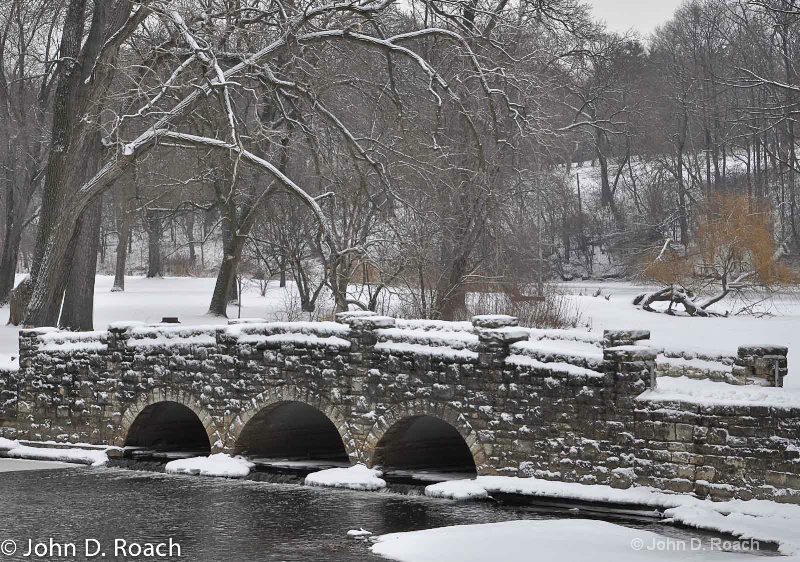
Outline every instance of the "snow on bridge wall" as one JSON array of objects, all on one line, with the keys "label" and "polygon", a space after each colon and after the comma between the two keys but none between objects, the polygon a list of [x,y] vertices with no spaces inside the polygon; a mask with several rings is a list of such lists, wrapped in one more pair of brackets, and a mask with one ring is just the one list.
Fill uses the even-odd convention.
[{"label": "snow on bridge wall", "polygon": [[247,422],[273,404],[290,401],[306,403],[324,413],[336,427],[351,461],[372,464],[380,441],[394,425],[417,415],[434,416],[452,425],[468,445],[479,474],[506,474],[621,487],[641,484],[720,497],[775,497],[797,502],[800,471],[799,410],[776,412],[774,408],[727,409],[721,406],[690,406],[636,400],[649,386],[658,350],[636,345],[648,332],[606,332],[604,339],[582,331],[548,335],[559,343],[542,341],[544,331],[516,327],[516,319],[505,317],[477,317],[470,323],[407,321],[372,315],[344,313],[337,323],[284,323],[242,322],[216,327],[148,326],[121,322],[102,332],[74,333],[49,330],[25,330],[20,333],[19,397],[16,406],[17,438],[122,445],[138,414],[150,405],[165,401],[181,403],[198,415],[214,452],[233,452]]},{"label": "snow on bridge wall", "polygon": [[16,406],[17,404],[17,389],[18,383],[17,370],[0,366],[0,436],[14,437],[14,429],[17,416]]}]

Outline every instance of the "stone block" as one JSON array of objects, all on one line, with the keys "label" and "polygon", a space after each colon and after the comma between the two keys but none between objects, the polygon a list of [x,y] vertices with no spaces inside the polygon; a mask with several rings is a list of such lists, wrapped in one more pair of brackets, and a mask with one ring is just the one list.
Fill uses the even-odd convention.
[{"label": "stone block", "polygon": [[472,318],[472,325],[477,328],[494,329],[508,327],[516,327],[520,324],[517,317],[505,315],[479,315]]},{"label": "stone block", "polygon": [[638,341],[650,339],[650,331],[646,330],[604,330],[603,337],[603,347],[612,347],[626,345],[636,345]]}]

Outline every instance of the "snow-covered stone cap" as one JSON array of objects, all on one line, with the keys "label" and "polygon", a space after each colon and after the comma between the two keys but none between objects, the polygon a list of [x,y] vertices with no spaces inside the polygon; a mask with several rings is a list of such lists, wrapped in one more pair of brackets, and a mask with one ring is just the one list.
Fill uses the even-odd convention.
[{"label": "snow-covered stone cap", "polygon": [[337,318],[340,322],[349,326],[353,329],[372,330],[394,327],[396,322],[395,318],[387,316],[371,315],[363,315],[351,316],[344,318],[339,318],[337,314]]},{"label": "snow-covered stone cap", "polygon": [[374,317],[379,315],[376,312],[368,310],[354,310],[350,311],[345,311],[337,313],[336,316],[337,321],[344,323],[348,320],[353,318]]},{"label": "snow-covered stone cap", "polygon": [[743,357],[751,355],[756,356],[777,355],[788,356],[788,347],[786,346],[771,344],[749,344],[747,345],[743,345],[738,348],[738,356]]},{"label": "snow-covered stone cap", "polygon": [[482,343],[490,343],[511,344],[529,340],[529,331],[525,329],[512,326],[497,328],[477,328],[479,338]]},{"label": "snow-covered stone cap", "polygon": [[239,318],[235,319],[228,319],[228,325],[251,324],[262,324],[267,323],[267,320],[262,318]]},{"label": "snow-covered stone cap", "polygon": [[39,327],[37,328],[26,328],[19,331],[23,335],[32,336],[62,331],[56,327]]},{"label": "snow-covered stone cap", "polygon": [[108,326],[109,330],[113,330],[122,331],[141,326],[146,326],[145,322],[140,321],[128,320],[124,320],[120,321],[111,322]]},{"label": "snow-covered stone cap", "polygon": [[480,328],[484,328],[493,329],[507,327],[517,327],[519,324],[518,318],[513,316],[505,315],[479,315],[477,316],[473,316],[472,321],[473,326]]},{"label": "snow-covered stone cap", "polygon": [[349,334],[350,330],[348,326],[344,324],[329,321],[323,322],[298,321],[294,322],[276,322],[254,323],[246,323],[230,325],[222,327],[222,331],[228,336],[235,338],[256,334],[265,335],[283,333],[292,333],[325,336],[338,336],[345,337]]},{"label": "snow-covered stone cap", "polygon": [[603,334],[604,340],[619,341],[636,341],[650,339],[652,333],[648,330],[621,330],[617,329],[615,330],[604,330]]},{"label": "snow-covered stone cap", "polygon": [[630,361],[640,361],[657,359],[658,352],[656,349],[648,346],[626,345],[615,346],[604,349],[604,359],[618,359]]}]

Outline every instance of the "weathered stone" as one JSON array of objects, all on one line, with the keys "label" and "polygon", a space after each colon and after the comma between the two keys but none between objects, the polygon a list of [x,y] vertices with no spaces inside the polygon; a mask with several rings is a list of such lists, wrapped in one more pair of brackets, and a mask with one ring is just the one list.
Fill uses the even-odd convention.
[{"label": "weathered stone", "polygon": [[508,327],[516,327],[519,325],[518,318],[516,317],[505,315],[479,315],[472,318],[473,327],[480,328],[494,329]]},{"label": "weathered stone", "polygon": [[604,347],[614,347],[624,345],[636,345],[637,342],[650,339],[650,331],[644,330],[604,330],[603,337],[603,343]]},{"label": "weathered stone", "polygon": [[520,328],[508,327],[507,328],[487,329],[479,329],[478,334],[481,344],[491,346],[497,345],[502,346],[507,346],[520,341],[527,341],[529,337],[528,331]]}]

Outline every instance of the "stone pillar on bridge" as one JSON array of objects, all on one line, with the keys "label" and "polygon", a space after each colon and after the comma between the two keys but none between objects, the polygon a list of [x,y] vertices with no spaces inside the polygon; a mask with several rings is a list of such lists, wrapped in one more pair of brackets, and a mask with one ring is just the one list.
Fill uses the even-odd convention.
[{"label": "stone pillar on bridge", "polygon": [[519,327],[517,317],[502,315],[482,315],[473,317],[472,322],[479,338],[478,351],[479,355],[478,366],[483,369],[497,369],[502,371],[505,366],[505,361],[510,353],[510,346],[515,343],[529,340],[529,332]]},{"label": "stone pillar on bridge", "polygon": [[747,345],[739,347],[732,373],[737,379],[739,384],[748,385],[758,384],[775,387],[783,387],[785,377],[788,373],[788,350],[787,346],[760,344],[762,345]]},{"label": "stone pillar on bridge", "polygon": [[603,347],[606,348],[628,345],[637,345],[641,341],[650,339],[651,335],[650,331],[646,330],[604,330],[603,336]]},{"label": "stone pillar on bridge", "polygon": [[358,458],[351,458],[351,462],[370,463],[377,441],[368,441],[368,436],[374,422],[370,404],[375,400],[374,391],[380,379],[380,372],[370,367],[375,364],[375,347],[379,340],[377,330],[395,327],[396,319],[392,317],[382,316],[370,311],[349,311],[336,314],[336,320],[350,328],[349,339],[351,344],[349,358],[349,372],[346,378],[347,382],[343,386],[350,387],[341,389],[345,395],[350,395],[352,402],[352,412],[357,414],[347,421],[352,433],[360,436],[364,441],[358,451]]},{"label": "stone pillar on bridge", "polygon": [[636,398],[646,391],[656,387],[655,366],[658,353],[656,349],[638,344],[642,341],[650,338],[649,331],[631,330],[605,330],[603,342],[603,367],[606,377],[606,386],[609,392],[608,399],[612,400],[611,413],[614,424],[619,424],[619,431],[611,438],[618,450],[621,459],[625,459],[620,466],[621,470],[614,471],[610,483],[611,487],[625,489],[631,487],[639,477],[640,470],[633,455],[624,456],[635,448],[636,443],[635,434],[637,403]]},{"label": "stone pillar on bridge", "polygon": [[351,364],[360,364],[369,358],[378,340],[377,329],[392,328],[396,325],[396,319],[392,317],[382,316],[370,311],[350,311],[337,313],[336,318],[339,323],[347,325],[350,329],[351,355]]},{"label": "stone pillar on bridge", "polygon": [[650,332],[642,330],[605,330],[603,342],[603,357],[605,365],[604,372],[609,373],[614,373],[616,377],[613,383],[615,391],[635,396],[647,390],[655,387],[655,364],[658,353],[655,348],[638,344],[642,341],[650,339]]},{"label": "stone pillar on bridge", "polygon": [[108,341],[109,361],[118,365],[124,361],[127,355],[129,364],[132,360],[133,352],[128,346],[128,342],[132,336],[131,328],[139,324],[137,323],[117,322],[110,325],[108,329]]}]

